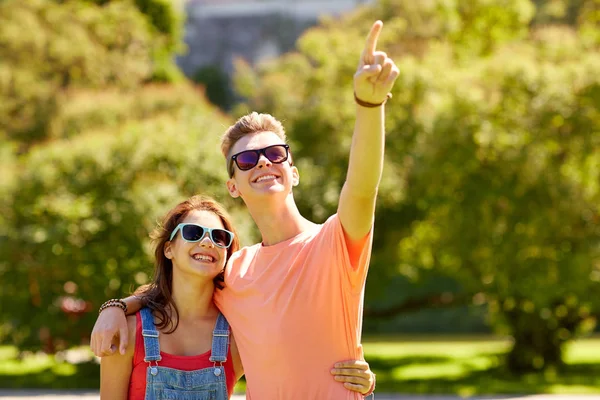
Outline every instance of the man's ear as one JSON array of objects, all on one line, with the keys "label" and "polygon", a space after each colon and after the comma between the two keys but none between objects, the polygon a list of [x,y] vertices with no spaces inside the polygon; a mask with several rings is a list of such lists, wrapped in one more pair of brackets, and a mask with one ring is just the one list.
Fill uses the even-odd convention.
[{"label": "man's ear", "polygon": [[226,183],[228,191],[231,197],[236,198],[240,197],[240,194],[238,188],[237,190],[237,185],[235,180],[234,178],[230,178]]},{"label": "man's ear", "polygon": [[300,176],[299,178],[299,173],[298,169],[294,166],[291,167],[292,175],[292,185],[294,186],[298,186],[299,184]]},{"label": "man's ear", "polygon": [[166,258],[171,259],[173,258],[171,246],[171,242],[169,241],[165,243],[163,252]]}]

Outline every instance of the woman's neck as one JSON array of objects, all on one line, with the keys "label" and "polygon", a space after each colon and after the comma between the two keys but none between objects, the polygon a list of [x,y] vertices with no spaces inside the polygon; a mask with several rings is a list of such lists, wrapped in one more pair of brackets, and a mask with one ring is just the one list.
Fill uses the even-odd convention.
[{"label": "woman's neck", "polygon": [[218,314],[218,310],[213,301],[213,296],[215,288],[213,280],[209,278],[198,277],[182,276],[174,271],[172,291],[172,300],[178,309],[179,320],[187,320],[210,317],[213,317]]}]

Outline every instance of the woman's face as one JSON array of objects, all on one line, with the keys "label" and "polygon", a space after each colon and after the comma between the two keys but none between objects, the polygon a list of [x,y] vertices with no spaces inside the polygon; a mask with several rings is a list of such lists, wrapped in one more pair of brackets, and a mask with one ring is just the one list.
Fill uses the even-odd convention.
[{"label": "woman's face", "polygon": [[[182,235],[184,235],[183,229],[178,229],[171,241],[166,243],[164,253],[166,257],[172,260],[174,271],[186,274],[205,277],[208,279],[212,279],[224,269],[227,259],[227,249],[216,245],[213,241],[213,237],[217,243],[223,244],[223,238],[228,237],[223,232],[213,231],[212,235],[205,229],[203,236],[196,236],[202,238],[195,242],[186,241]],[[186,223],[199,225],[205,228],[221,229],[225,228],[220,218],[212,212],[203,210],[195,210],[190,212],[181,223]],[[189,228],[201,233],[203,232],[196,227]],[[184,233],[189,235],[189,230]]]}]

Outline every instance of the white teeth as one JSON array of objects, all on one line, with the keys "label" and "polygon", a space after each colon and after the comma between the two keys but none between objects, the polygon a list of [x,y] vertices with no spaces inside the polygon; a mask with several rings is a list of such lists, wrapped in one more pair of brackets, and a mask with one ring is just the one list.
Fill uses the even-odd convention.
[{"label": "white teeth", "polygon": [[256,182],[260,182],[264,180],[271,179],[276,179],[276,176],[272,175],[266,175],[259,177],[256,181]]},{"label": "white teeth", "polygon": [[213,261],[213,258],[211,256],[199,254],[194,254],[193,257],[195,260],[199,260],[211,262]]}]

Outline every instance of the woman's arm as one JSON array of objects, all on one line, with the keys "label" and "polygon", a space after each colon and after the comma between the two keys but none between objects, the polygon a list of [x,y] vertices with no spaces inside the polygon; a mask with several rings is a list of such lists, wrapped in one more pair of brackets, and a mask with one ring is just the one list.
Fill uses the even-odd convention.
[{"label": "woman's arm", "polygon": [[363,360],[350,360],[350,361],[337,362],[331,372],[335,381],[342,382],[345,388],[352,391],[358,392],[364,395],[366,394],[370,394],[374,388],[375,380],[375,374],[371,371],[368,363]]},{"label": "woman's arm", "polygon": [[136,316],[131,316],[127,318],[128,333],[131,339],[124,354],[118,353],[111,357],[104,357],[101,359],[100,374],[100,400],[128,400],[128,395],[129,385],[131,377],[134,351],[135,347]]}]

